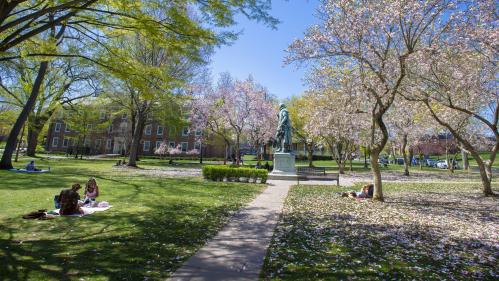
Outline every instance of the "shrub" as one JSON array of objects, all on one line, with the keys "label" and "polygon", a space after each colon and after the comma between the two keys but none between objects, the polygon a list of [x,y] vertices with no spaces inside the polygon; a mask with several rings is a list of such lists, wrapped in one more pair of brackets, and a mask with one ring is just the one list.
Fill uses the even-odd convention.
[{"label": "shrub", "polygon": [[238,178],[242,177],[249,178],[260,178],[262,183],[266,182],[268,175],[268,171],[265,169],[243,168],[219,165],[204,165],[202,171],[203,177],[210,180],[215,181],[221,181],[225,178]]}]

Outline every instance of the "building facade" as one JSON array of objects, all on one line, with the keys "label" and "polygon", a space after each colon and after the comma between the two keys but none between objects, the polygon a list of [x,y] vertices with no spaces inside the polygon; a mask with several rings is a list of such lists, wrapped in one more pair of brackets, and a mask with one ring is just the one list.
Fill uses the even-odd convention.
[{"label": "building facade", "polygon": [[[79,153],[90,155],[105,154],[116,154],[127,155],[132,137],[131,130],[132,126],[128,116],[124,114],[112,117],[102,111],[101,116],[102,120],[109,118],[107,128],[103,129],[92,129],[90,124],[88,136],[82,136],[80,132],[71,129],[69,125],[64,121],[64,117],[59,115],[50,123],[46,138],[46,142],[45,147],[46,151],[73,154],[78,149]],[[180,130],[165,128],[155,120],[148,118],[142,136],[139,148],[139,155],[154,155],[155,150],[164,142],[171,147],[179,147],[184,154],[191,150],[196,149],[202,153],[204,157],[224,157],[225,152],[223,147],[210,140],[202,143],[199,141],[203,133],[201,130],[192,130],[188,127],[185,127]]]}]

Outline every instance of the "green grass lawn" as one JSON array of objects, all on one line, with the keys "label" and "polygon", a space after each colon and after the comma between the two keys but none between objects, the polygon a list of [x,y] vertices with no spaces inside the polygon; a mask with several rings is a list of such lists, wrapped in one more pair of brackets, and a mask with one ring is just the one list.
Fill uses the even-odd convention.
[{"label": "green grass lawn", "polygon": [[[165,278],[180,265],[218,231],[230,215],[261,192],[266,185],[234,183],[206,182],[200,178],[172,178],[138,175],[132,170],[111,168],[115,160],[50,160],[52,172],[45,174],[24,174],[7,171],[0,171],[0,246],[0,280],[140,280]],[[110,202],[114,206],[110,210],[83,217],[61,217],[51,220],[24,220],[20,217],[25,213],[40,209],[53,209],[53,197],[63,188],[67,188],[74,182],[84,183],[91,175],[97,179],[101,194],[98,199]],[[48,164],[37,159],[37,164],[44,166]],[[28,159],[23,158],[21,163],[26,163]]]},{"label": "green grass lawn", "polygon": [[[261,276],[262,280],[496,280],[499,276],[499,238],[497,234],[497,224],[499,219],[498,198],[484,198],[480,193],[478,184],[446,184],[384,183],[386,202],[380,203],[341,197],[338,192],[360,189],[360,184],[354,188],[327,186],[294,186],[286,199],[284,210],[267,254]],[[494,190],[498,190],[499,185],[494,184]]]}]

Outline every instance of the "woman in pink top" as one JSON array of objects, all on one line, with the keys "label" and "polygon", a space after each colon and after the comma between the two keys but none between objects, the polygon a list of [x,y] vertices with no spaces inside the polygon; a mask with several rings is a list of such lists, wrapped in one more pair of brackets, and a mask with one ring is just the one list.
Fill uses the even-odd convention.
[{"label": "woman in pink top", "polygon": [[97,197],[99,196],[99,191],[98,187],[94,178],[90,178],[86,184],[84,193],[85,197],[84,204],[89,204],[87,203],[95,202]]}]

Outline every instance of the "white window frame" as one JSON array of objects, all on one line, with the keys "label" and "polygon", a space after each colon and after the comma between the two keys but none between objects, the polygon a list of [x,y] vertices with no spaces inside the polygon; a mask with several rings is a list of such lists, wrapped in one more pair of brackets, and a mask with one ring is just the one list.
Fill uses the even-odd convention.
[{"label": "white window frame", "polygon": [[112,139],[107,139],[106,142],[106,149],[111,149],[112,147]]},{"label": "white window frame", "polygon": [[159,136],[162,136],[164,131],[164,130],[163,126],[158,125],[157,128],[157,132],[155,133]]},{"label": "white window frame", "polygon": [[71,131],[69,124],[65,123],[65,131],[66,133]]},{"label": "white window frame", "polygon": [[150,141],[144,141],[143,147],[143,151],[145,152],[148,151],[146,152],[150,151]]},{"label": "white window frame", "polygon": [[92,124],[87,124],[86,126],[87,130],[92,130],[92,126],[93,128]]},{"label": "white window frame", "polygon": [[201,150],[201,142],[198,141],[194,143],[194,149]]},{"label": "white window frame", "polygon": [[87,138],[85,138],[83,143],[84,147],[89,147],[91,143],[91,140]]},{"label": "white window frame", "polygon": [[156,141],[156,146],[155,146],[157,150],[161,145],[162,141]]},{"label": "white window frame", "polygon": [[[189,133],[189,128],[188,127],[184,127],[183,129],[182,127],[182,136],[188,136],[190,132]],[[187,133],[186,131],[187,128]]]},{"label": "white window frame", "polygon": [[113,124],[110,124],[108,127],[108,133],[112,133],[113,131]]},{"label": "white window frame", "polygon": [[169,141],[168,146],[172,148],[175,148],[175,141]]},{"label": "white window frame", "polygon": [[54,128],[54,132],[60,132],[62,124],[63,123],[57,122],[56,121]]},{"label": "white window frame", "polygon": [[52,147],[58,147],[59,143],[59,137],[53,137],[52,140]]},{"label": "white window frame", "polygon": [[64,138],[63,140],[62,147],[66,147],[65,148],[69,146],[69,139],[68,138]]},{"label": "white window frame", "polygon": [[106,118],[106,112],[102,111],[101,110],[99,117],[100,120],[105,120]]},{"label": "white window frame", "polygon": [[[181,142],[181,148],[182,152],[187,152],[188,150],[188,146],[189,148],[188,142]],[[184,148],[184,143],[185,145],[185,151]]]},{"label": "white window frame", "polygon": [[152,134],[152,125],[150,124],[148,125],[146,125],[144,129],[144,134],[149,136],[150,135]]},{"label": "white window frame", "polygon": [[101,147],[101,142],[102,144],[101,139],[96,139],[95,142],[95,148],[96,148],[100,149]]},{"label": "white window frame", "polygon": [[201,136],[202,135],[202,131],[199,127],[197,130],[196,128],[195,135],[196,136]]},{"label": "white window frame", "polygon": [[123,113],[121,117],[122,120],[126,120],[127,118],[127,113]]}]

